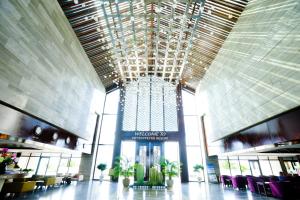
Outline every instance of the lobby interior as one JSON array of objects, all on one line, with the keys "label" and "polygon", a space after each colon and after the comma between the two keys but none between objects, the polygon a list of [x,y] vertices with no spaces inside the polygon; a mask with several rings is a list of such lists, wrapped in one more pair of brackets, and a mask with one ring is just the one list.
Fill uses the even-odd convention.
[{"label": "lobby interior", "polygon": [[295,0],[73,0],[0,0],[0,199],[151,199],[252,199],[300,199],[300,1]]}]

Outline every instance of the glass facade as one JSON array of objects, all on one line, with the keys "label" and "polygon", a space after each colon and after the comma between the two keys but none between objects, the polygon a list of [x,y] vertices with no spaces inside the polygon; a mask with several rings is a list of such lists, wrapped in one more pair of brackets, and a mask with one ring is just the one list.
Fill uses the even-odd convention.
[{"label": "glass facade", "polygon": [[188,166],[189,178],[190,181],[198,181],[199,176],[202,180],[204,180],[204,176],[203,171],[197,172],[194,171],[194,166],[197,164],[203,165],[201,150],[200,134],[199,117],[197,114],[195,105],[195,96],[192,94],[183,90],[182,93],[182,102],[184,117],[185,130],[186,142],[186,146]]},{"label": "glass facade", "polygon": [[29,172],[29,175],[35,175],[33,174],[41,175],[54,176],[58,174],[76,174],[79,172],[79,168],[81,159],[81,154],[75,153],[77,154],[72,154],[50,153],[22,153],[20,158],[18,164],[21,169],[29,169],[33,170]]},{"label": "glass facade", "polygon": [[179,155],[179,149],[178,142],[165,142],[164,144],[165,158],[172,161],[180,162]]},{"label": "glass facade", "polygon": [[[148,77],[137,82],[133,82],[126,87],[126,93],[125,98],[119,99],[120,94],[118,90],[107,94],[105,106],[103,115],[96,161],[96,166],[101,163],[105,163],[108,169],[111,168],[114,142],[118,113],[117,110],[109,110],[106,106],[114,107],[118,106],[119,100],[123,106],[122,108],[124,113],[123,120],[123,131],[178,131],[176,95],[176,88],[172,85],[154,77]],[[198,172],[194,172],[194,166],[197,164],[203,164],[201,153],[199,119],[196,112],[194,95],[182,90],[182,97],[185,125],[187,158],[188,162],[189,178],[192,181],[197,181],[199,177],[204,178],[203,171]],[[164,156],[160,150],[152,149],[155,155],[163,156],[169,160],[180,162],[179,155],[179,147],[178,142],[166,141],[164,144]],[[122,141],[121,146],[121,156],[125,156],[133,161],[137,155],[136,147],[137,143],[134,141]],[[95,167],[94,175],[94,179],[99,179],[100,171]],[[111,178],[108,175],[109,170],[104,171],[104,179],[108,180]],[[143,158],[143,152],[141,148],[138,154],[139,159]]]},{"label": "glass facade", "polygon": [[258,156],[230,156],[228,157],[220,157],[219,160],[220,173],[223,175],[249,175],[258,176],[263,175],[268,176],[273,175],[278,176],[280,171],[282,171],[282,170],[278,157],[270,156],[262,156],[264,157]]},{"label": "glass facade", "polygon": [[120,97],[120,90],[115,90],[106,95],[105,105],[104,108],[104,112],[102,118],[100,133],[100,137],[98,146],[97,150],[97,154],[93,178],[95,179],[99,179],[101,172],[97,167],[100,163],[106,164],[106,170],[103,171],[104,179],[105,180],[109,180],[110,178],[108,174],[112,164],[113,148],[114,143],[115,139],[116,126],[118,114],[118,108]]}]

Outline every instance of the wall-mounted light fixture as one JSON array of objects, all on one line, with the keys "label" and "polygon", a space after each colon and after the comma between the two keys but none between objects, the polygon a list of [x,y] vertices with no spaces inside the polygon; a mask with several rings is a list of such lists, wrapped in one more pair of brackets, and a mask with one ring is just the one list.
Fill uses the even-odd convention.
[{"label": "wall-mounted light fixture", "polygon": [[65,140],[66,145],[67,144],[70,144],[71,140],[70,137],[67,137]]},{"label": "wall-mounted light fixture", "polygon": [[42,133],[42,128],[40,126],[36,126],[34,130],[34,134],[38,136],[40,136]]},{"label": "wall-mounted light fixture", "polygon": [[54,132],[52,136],[52,138],[55,142],[57,140],[59,135],[58,136],[58,132]]}]

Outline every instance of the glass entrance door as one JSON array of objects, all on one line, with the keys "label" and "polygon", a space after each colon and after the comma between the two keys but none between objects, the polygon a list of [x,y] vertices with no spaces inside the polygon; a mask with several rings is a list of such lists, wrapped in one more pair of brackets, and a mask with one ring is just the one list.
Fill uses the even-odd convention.
[{"label": "glass entrance door", "polygon": [[136,162],[142,164],[144,167],[145,175],[145,179],[148,179],[150,166],[151,167],[154,166],[160,167],[160,160],[164,155],[163,142],[137,142],[136,145]]}]

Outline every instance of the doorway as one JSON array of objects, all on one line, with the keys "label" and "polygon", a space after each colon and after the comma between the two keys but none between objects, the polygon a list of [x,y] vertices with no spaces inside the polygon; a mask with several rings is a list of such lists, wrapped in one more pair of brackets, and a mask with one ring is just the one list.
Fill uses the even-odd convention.
[{"label": "doorway", "polygon": [[261,171],[260,167],[259,162],[258,160],[249,160],[250,169],[252,173],[253,176],[260,176],[262,174]]},{"label": "doorway", "polygon": [[155,166],[161,167],[160,166],[160,161],[164,156],[164,143],[162,142],[137,142],[136,145],[136,163],[139,163],[143,165],[144,167],[145,177],[144,175],[145,180],[148,180],[149,176],[149,171],[150,167]]}]

